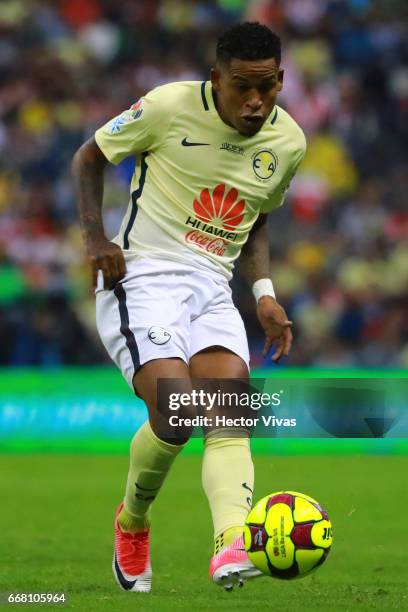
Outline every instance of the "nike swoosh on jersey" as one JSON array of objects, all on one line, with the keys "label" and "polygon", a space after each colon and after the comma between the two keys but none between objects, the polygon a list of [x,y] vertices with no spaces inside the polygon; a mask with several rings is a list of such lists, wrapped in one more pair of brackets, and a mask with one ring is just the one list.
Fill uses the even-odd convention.
[{"label": "nike swoosh on jersey", "polygon": [[206,143],[192,142],[188,141],[187,138],[184,138],[181,143],[182,145],[187,147],[192,146],[210,146],[210,143]]},{"label": "nike swoosh on jersey", "polygon": [[123,587],[123,588],[127,590],[131,590],[138,580],[136,579],[132,581],[129,581],[124,577],[117,561],[116,551],[115,554],[115,570],[120,583]]}]

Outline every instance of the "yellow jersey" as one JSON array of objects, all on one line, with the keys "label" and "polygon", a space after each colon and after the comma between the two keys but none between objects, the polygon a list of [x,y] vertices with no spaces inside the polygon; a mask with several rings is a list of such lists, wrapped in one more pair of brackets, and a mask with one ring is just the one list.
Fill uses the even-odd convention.
[{"label": "yellow jersey", "polygon": [[158,257],[221,273],[231,279],[233,266],[259,214],[268,213],[282,204],[285,192],[305,153],[306,143],[302,130],[285,110],[276,105],[260,131],[252,137],[243,136],[222,121],[216,109],[210,80],[202,83],[190,81],[168,84],[155,88],[131,107],[96,131],[95,138],[99,147],[110,162],[117,164],[129,155],[136,155],[139,161],[132,179],[130,202],[119,233],[112,241],[121,246],[126,256]]}]

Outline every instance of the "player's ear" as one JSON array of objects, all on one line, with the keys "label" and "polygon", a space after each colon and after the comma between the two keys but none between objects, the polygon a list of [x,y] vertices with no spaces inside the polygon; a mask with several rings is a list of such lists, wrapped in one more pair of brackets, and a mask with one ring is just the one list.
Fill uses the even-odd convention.
[{"label": "player's ear", "polygon": [[212,68],[211,67],[210,75],[212,86],[215,91],[219,91],[220,87],[221,72],[220,71],[218,67],[217,66]]},{"label": "player's ear", "polygon": [[277,87],[277,91],[281,91],[283,87],[284,71],[283,69],[280,69],[278,73],[278,80]]}]

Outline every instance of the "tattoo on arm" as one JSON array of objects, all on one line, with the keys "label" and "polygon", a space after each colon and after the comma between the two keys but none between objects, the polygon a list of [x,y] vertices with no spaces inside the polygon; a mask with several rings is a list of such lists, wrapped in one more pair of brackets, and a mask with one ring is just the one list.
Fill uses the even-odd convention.
[{"label": "tattoo on arm", "polygon": [[251,288],[254,282],[262,278],[270,278],[269,242],[267,230],[266,215],[260,215],[251,231],[247,241],[242,250],[240,258],[240,272],[247,281]]},{"label": "tattoo on arm", "polygon": [[104,178],[104,169],[108,162],[93,139],[91,139],[84,144],[74,156],[72,164],[72,172],[78,204],[79,213],[83,237],[86,243],[95,239],[105,239],[102,216],[102,209]]}]

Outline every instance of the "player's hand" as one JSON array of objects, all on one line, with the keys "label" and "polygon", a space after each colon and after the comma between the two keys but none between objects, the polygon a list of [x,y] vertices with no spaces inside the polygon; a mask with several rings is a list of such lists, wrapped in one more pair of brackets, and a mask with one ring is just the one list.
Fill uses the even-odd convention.
[{"label": "player's hand", "polygon": [[277,345],[277,349],[271,359],[277,362],[284,356],[288,355],[291,348],[293,338],[291,329],[292,323],[288,318],[284,310],[272,296],[264,296],[259,299],[257,306],[257,313],[258,319],[264,329],[265,335],[265,343],[263,353],[264,358],[268,354],[273,344]]},{"label": "player's hand", "polygon": [[88,256],[92,267],[92,279],[93,287],[96,288],[97,284],[98,271],[101,270],[104,278],[104,289],[113,289],[118,282],[126,275],[126,266],[124,257],[121,248],[105,238],[103,239],[91,241],[87,243]]}]

